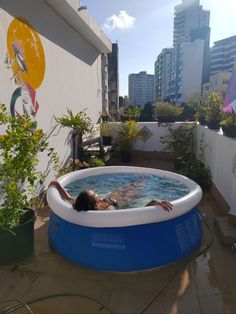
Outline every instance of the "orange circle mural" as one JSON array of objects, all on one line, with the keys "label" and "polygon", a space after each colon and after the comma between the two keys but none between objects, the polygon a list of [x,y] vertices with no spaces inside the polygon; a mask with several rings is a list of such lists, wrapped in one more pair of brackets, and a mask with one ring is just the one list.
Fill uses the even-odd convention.
[{"label": "orange circle mural", "polygon": [[21,80],[26,84],[30,84],[36,90],[41,84],[43,80],[45,72],[45,57],[43,47],[40,38],[38,34],[30,23],[26,19],[19,17],[15,17],[8,27],[7,38],[7,48],[10,61],[13,73],[15,76],[18,84],[21,84]]}]

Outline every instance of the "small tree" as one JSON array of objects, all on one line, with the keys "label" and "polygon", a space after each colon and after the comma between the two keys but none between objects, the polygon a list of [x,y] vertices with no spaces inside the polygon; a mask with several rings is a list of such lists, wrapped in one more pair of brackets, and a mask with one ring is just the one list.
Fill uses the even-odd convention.
[{"label": "small tree", "polygon": [[39,162],[38,155],[41,152],[47,150],[50,157],[54,150],[49,148],[47,138],[41,129],[37,129],[37,123],[31,120],[29,116],[20,116],[12,117],[7,111],[5,105],[0,105],[0,124],[6,128],[5,134],[0,136],[1,163],[0,170],[1,192],[0,219],[0,228],[6,228],[10,229],[20,224],[23,217],[27,211],[27,207],[31,206],[31,201],[35,196],[39,186],[39,184],[43,184],[44,174],[38,171],[37,168]]}]

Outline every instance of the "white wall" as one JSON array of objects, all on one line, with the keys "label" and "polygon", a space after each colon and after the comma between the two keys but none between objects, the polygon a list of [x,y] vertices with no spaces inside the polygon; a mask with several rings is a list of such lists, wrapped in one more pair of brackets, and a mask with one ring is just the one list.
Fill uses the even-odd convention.
[{"label": "white wall", "polygon": [[226,201],[229,205],[232,211],[236,216],[236,140],[222,135],[221,133],[213,130],[210,130],[206,127],[198,125],[196,134],[197,138],[198,148],[198,154],[200,146],[200,141],[202,138],[204,143],[205,149],[205,165],[210,168],[212,179],[217,188],[223,196]]},{"label": "white wall", "polygon": [[[102,107],[101,74],[101,63],[100,52],[90,44],[52,9],[45,1],[40,0],[36,1],[22,0],[12,0],[10,1],[1,1],[0,16],[0,102],[5,104],[9,107],[12,95],[17,86],[11,78],[13,75],[11,67],[8,70],[4,62],[7,51],[7,33],[9,25],[15,16],[24,18],[30,23],[38,34],[42,43],[45,57],[45,74],[41,84],[36,90],[36,98],[39,104],[39,109],[36,116],[38,122],[38,126],[50,134],[56,125],[53,116],[60,116],[66,113],[66,108],[70,108],[75,113],[87,107],[87,114],[91,118],[93,123],[97,123]],[[68,129],[58,130],[58,127],[50,137],[50,143],[56,150],[60,157],[60,160],[67,158],[70,152],[70,146],[68,142]],[[54,137],[59,132],[59,135]]]}]

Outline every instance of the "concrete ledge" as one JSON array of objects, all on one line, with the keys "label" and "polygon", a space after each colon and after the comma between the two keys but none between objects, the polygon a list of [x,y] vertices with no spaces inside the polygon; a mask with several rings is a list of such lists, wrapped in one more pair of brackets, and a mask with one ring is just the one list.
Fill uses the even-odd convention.
[{"label": "concrete ledge", "polygon": [[214,183],[215,182],[212,182],[211,189],[210,191],[212,196],[215,200],[220,208],[222,209],[222,213],[225,214],[226,214],[230,211],[230,207],[228,203],[226,201],[223,196],[218,189]]},{"label": "concrete ledge", "polygon": [[236,242],[236,226],[230,223],[229,222],[227,217],[216,217],[215,220],[215,225],[219,234],[221,240],[223,244],[230,245],[235,242]]},{"label": "concrete ledge", "polygon": [[229,212],[227,216],[228,218],[229,223],[236,225],[236,215]]}]

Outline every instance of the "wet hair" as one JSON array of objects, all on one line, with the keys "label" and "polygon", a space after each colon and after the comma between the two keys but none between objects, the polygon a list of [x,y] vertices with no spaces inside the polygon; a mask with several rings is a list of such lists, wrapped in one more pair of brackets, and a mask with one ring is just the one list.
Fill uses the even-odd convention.
[{"label": "wet hair", "polygon": [[73,208],[78,211],[82,211],[95,210],[97,201],[96,200],[94,196],[94,195],[91,194],[90,191],[82,191],[78,196],[76,199],[75,204],[74,202]]}]

